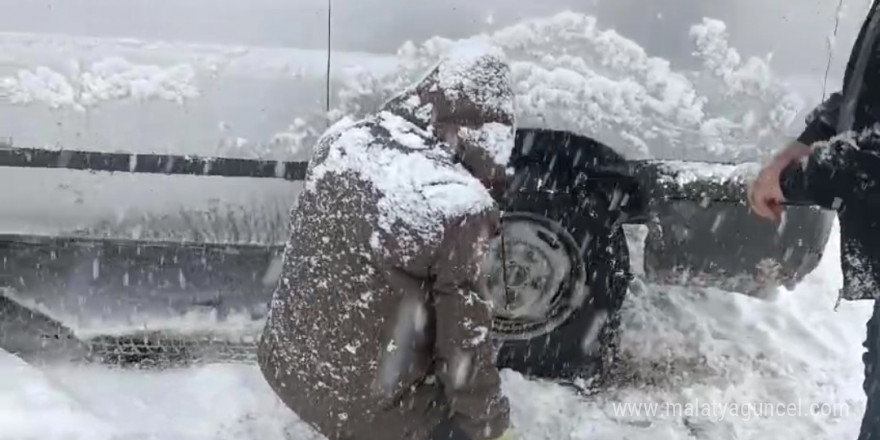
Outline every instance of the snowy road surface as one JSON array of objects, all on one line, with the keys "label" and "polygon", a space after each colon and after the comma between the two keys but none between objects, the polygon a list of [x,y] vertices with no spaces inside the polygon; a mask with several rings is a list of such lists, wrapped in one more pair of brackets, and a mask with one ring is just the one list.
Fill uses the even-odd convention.
[{"label": "snowy road surface", "polygon": [[[526,440],[592,439],[855,439],[863,410],[861,344],[872,304],[843,303],[835,313],[833,307],[841,280],[836,232],[821,267],[793,292],[784,292],[772,302],[716,291],[697,292],[658,286],[636,286],[626,306],[622,379],[615,388],[587,398],[566,387],[527,379],[513,372],[504,372],[505,388],[513,403],[514,420]],[[164,439],[309,440],[317,438],[278,403],[254,366],[218,365],[157,373],[59,365],[32,368],[8,353],[0,353],[0,440],[41,439]]]}]

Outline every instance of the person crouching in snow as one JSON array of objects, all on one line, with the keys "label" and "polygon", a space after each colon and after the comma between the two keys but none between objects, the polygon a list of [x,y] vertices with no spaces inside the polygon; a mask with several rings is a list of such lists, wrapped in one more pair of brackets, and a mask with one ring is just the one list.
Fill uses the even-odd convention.
[{"label": "person crouching in snow", "polygon": [[308,169],[305,187],[291,216],[291,236],[285,251],[283,269],[257,353],[262,372],[274,391],[300,418],[331,440],[509,439],[509,403],[502,393],[493,353],[491,306],[477,291],[481,264],[492,236],[500,232],[500,214],[491,194],[502,188],[515,136],[514,105],[510,69],[499,52],[471,47],[454,50],[420,82],[387,103],[380,112],[357,122],[338,123],[320,138]]}]

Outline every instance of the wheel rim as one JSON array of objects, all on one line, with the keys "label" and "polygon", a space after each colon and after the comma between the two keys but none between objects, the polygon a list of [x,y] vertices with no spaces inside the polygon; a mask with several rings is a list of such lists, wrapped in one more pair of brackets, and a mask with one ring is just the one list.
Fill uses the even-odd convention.
[{"label": "wheel rim", "polygon": [[558,223],[545,217],[529,213],[509,213],[503,217],[503,232],[490,243],[489,253],[484,263],[485,281],[483,287],[485,295],[493,304],[493,331],[497,340],[517,340],[530,339],[552,331],[565,322],[584,301],[587,294],[586,281],[586,271],[580,250],[572,236]]}]

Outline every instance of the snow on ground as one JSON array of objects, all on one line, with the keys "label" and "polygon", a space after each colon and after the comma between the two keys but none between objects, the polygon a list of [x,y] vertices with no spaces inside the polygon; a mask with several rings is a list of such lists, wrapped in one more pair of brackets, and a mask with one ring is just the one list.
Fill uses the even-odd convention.
[{"label": "snow on ground", "polygon": [[255,367],[234,365],[211,365],[195,369],[151,373],[131,370],[111,370],[95,367],[51,366],[38,370],[25,368],[10,355],[0,357],[1,378],[0,440],[45,439],[86,439],[90,440],[119,439],[296,439],[309,440],[316,437],[277,401]]},{"label": "snow on ground", "polygon": [[861,355],[866,322],[872,309],[870,303],[844,303],[834,312],[838,289],[842,282],[839,264],[838,239],[836,233],[819,268],[793,292],[782,292],[774,302],[718,291],[698,291],[658,286],[635,286],[625,307],[623,342],[626,358],[621,369],[623,378],[616,388],[585,400],[562,388],[528,381],[514,374],[506,374],[506,385],[515,403],[517,419],[535,418],[522,426],[526,438],[625,439],[847,439],[856,438],[864,407]]},{"label": "snow on ground", "polygon": [[[512,401],[514,420],[525,440],[587,439],[846,439],[855,438],[864,408],[861,356],[864,327],[872,307],[870,303],[842,303],[837,311],[833,310],[841,280],[836,233],[819,268],[793,292],[785,292],[771,302],[725,292],[636,285],[626,305],[620,380],[612,388],[588,397],[568,387],[529,379],[510,371],[504,371],[504,386]],[[316,436],[278,402],[254,365],[213,365],[160,372],[150,372],[63,365],[30,367],[8,354],[0,353],[0,440],[10,439],[208,439],[313,440]]]},{"label": "snow on ground", "polygon": [[0,352],[0,409],[0,436],[5,439],[21,439],[35,437],[51,438],[80,437],[94,434],[97,438],[107,433],[109,428],[108,424],[94,415],[71,395],[59,391],[60,386],[44,373],[29,366],[14,356]]}]

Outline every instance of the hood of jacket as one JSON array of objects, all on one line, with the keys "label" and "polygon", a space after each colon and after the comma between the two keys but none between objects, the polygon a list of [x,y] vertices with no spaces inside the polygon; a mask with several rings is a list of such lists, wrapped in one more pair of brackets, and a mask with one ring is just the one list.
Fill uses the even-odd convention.
[{"label": "hood of jacket", "polygon": [[501,51],[481,44],[468,44],[455,47],[418,82],[386,103],[383,110],[400,116],[424,129],[429,130],[439,139],[449,145],[465,168],[491,190],[503,185],[507,178],[507,168],[515,142],[516,123],[515,118],[515,97],[512,86],[511,69]]}]

